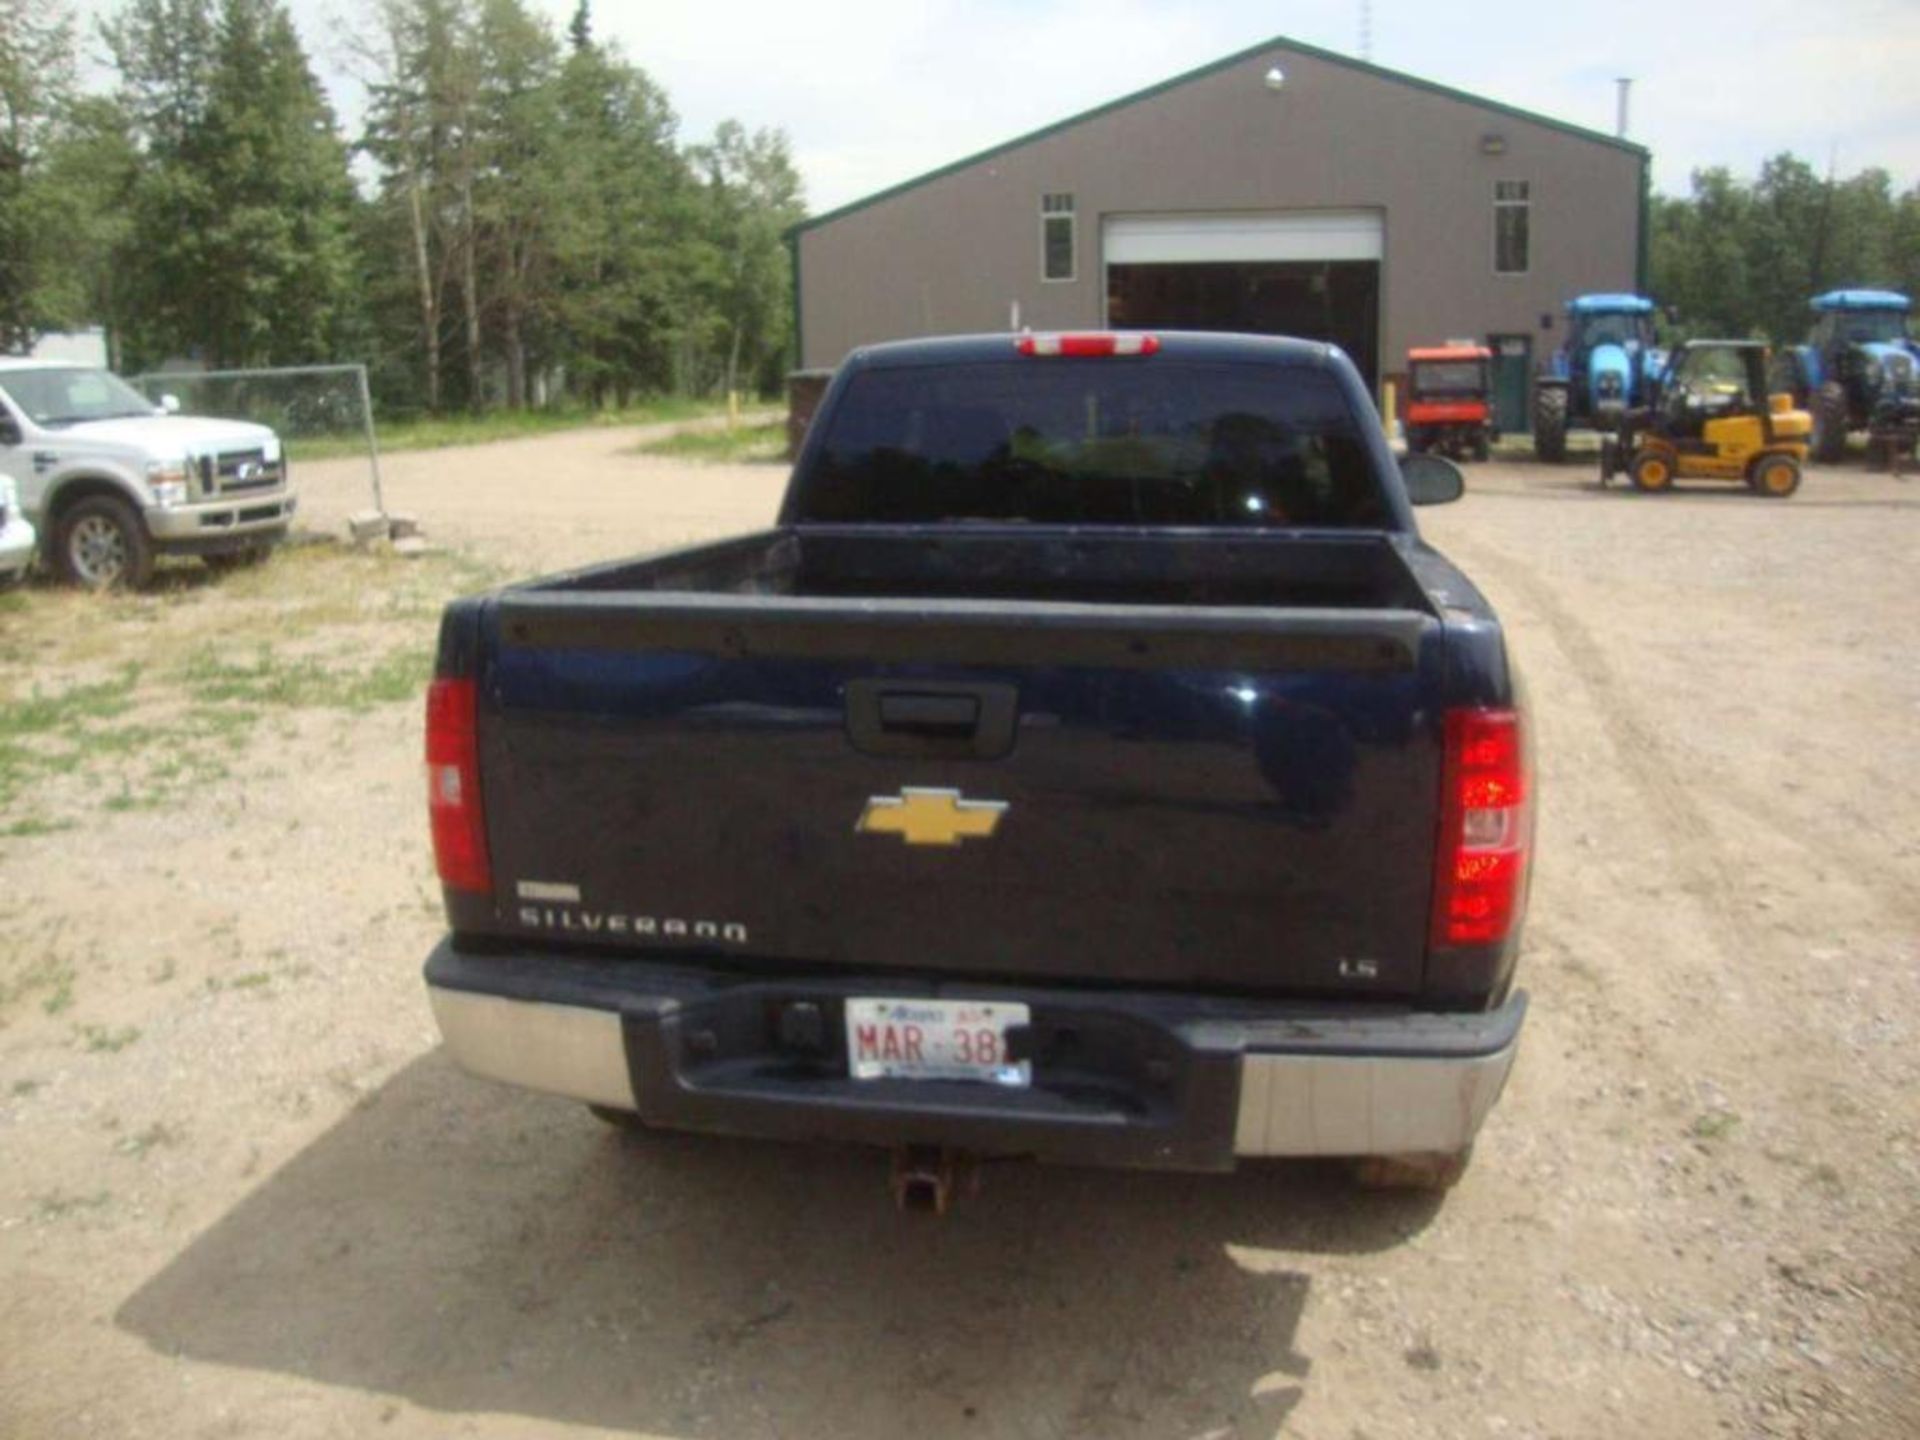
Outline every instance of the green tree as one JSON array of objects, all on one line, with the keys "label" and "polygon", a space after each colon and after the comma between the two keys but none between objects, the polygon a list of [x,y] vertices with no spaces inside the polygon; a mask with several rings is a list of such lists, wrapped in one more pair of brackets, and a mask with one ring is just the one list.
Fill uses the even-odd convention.
[{"label": "green tree", "polygon": [[39,332],[68,318],[67,276],[60,258],[57,217],[43,182],[47,154],[72,95],[75,68],[74,21],[65,0],[0,0],[0,351],[28,347]]},{"label": "green tree", "polygon": [[1891,223],[1892,281],[1906,295],[1920,297],[1920,183],[1899,196]]},{"label": "green tree", "polygon": [[47,145],[38,179],[39,211],[53,261],[47,268],[42,293],[46,328],[76,329],[96,322],[105,328],[110,362],[118,368],[120,340],[126,321],[123,273],[132,232],[130,204],[141,165],[126,113],[114,98],[87,95],[71,102],[63,123]]},{"label": "green tree", "polygon": [[566,200],[553,216],[555,357],[593,403],[622,402],[638,391],[670,387],[675,334],[684,317],[694,269],[698,198],[676,139],[677,120],[663,90],[616,49],[592,40],[589,10],[582,4],[569,28],[570,48],[558,77],[557,134],[551,158],[558,188]]},{"label": "green tree", "polygon": [[694,162],[704,178],[703,242],[709,251],[702,296],[710,330],[718,337],[717,382],[729,392],[746,384],[763,391],[776,388],[790,342],[791,278],[783,231],[806,216],[801,183],[784,132],[764,129],[751,133],[732,120],[721,122],[711,143],[694,150]]},{"label": "green tree", "polygon": [[1755,335],[1783,342],[1798,340],[1807,328],[1809,297],[1841,285],[1893,286],[1913,295],[1920,284],[1920,186],[1896,197],[1892,176],[1876,167],[1845,178],[1819,175],[1805,160],[1783,153],[1767,160],[1751,184],[1742,182],[1722,167],[1695,171],[1686,197],[1655,197],[1651,214],[1650,257],[1654,294],[1677,312],[1680,334]]},{"label": "green tree", "polygon": [[176,353],[197,354],[222,367],[333,359],[358,328],[352,237],[353,189],[335,120],[284,5],[269,0],[132,0],[104,29],[122,78],[121,97],[140,142],[142,166],[132,194],[131,234],[125,249],[129,341],[143,361]]},{"label": "green tree", "polygon": [[558,45],[546,24],[529,13],[519,0],[482,0],[476,34],[481,58],[476,115],[480,165],[474,203],[475,242],[482,260],[486,313],[496,321],[497,349],[504,364],[507,404],[519,409],[527,404],[529,344],[539,342],[552,312],[553,218],[571,202],[559,156]]},{"label": "green tree", "polygon": [[479,316],[473,197],[478,165],[475,126],[479,86],[478,52],[471,9],[465,0],[380,0],[376,34],[359,42],[359,53],[369,73],[370,111],[361,147],[380,167],[380,201],[389,222],[374,231],[398,243],[386,253],[385,265],[410,277],[424,401],[430,410],[442,410],[448,394],[447,352],[452,344],[466,351],[465,377],[469,403],[479,403]]},{"label": "green tree", "polygon": [[1750,202],[1746,189],[1722,167],[1695,172],[1688,199],[1654,198],[1650,255],[1656,296],[1671,309],[1683,334],[1743,336],[1752,328],[1745,237]]}]

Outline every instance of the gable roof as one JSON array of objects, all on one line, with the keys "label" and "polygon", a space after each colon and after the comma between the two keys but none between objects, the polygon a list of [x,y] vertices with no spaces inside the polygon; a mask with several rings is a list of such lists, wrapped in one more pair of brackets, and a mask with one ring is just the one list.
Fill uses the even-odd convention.
[{"label": "gable roof", "polygon": [[1644,158],[1650,154],[1645,146],[1607,134],[1289,38],[1276,36],[1227,56],[1003,142],[798,223],[784,233],[793,237],[1023,146],[1278,50],[1282,50],[1521,120]]}]

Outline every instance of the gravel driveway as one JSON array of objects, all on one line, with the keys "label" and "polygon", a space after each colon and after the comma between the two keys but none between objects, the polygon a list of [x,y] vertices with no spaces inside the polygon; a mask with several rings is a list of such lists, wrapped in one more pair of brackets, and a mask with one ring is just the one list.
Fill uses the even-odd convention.
[{"label": "gravel driveway", "polygon": [[[157,597],[98,601],[35,589],[0,613],[0,1331],[0,1436],[543,1436],[1122,1437],[1914,1436],[1920,1425],[1920,656],[1912,637],[1920,481],[1821,471],[1788,503],[1708,492],[1659,498],[1593,490],[1584,469],[1477,466],[1465,502],[1423,517],[1429,535],[1483,584],[1509,625],[1538,717],[1544,808],[1524,979],[1536,998],[1520,1065],[1465,1181],[1446,1201],[1355,1194],[1333,1168],[1292,1165],[1215,1179],[990,1166],[981,1192],[940,1223],[890,1209],[884,1155],[609,1132],[578,1107],[466,1079],[438,1051],[417,971],[440,926],[419,796],[415,685],[442,595],[501,578],[739,530],[770,519],[784,476],[772,467],[705,467],[626,454],[636,432],[596,431],[387,460],[388,498],[457,554],[411,563],[310,550],[216,586],[187,576]],[[300,467],[308,521],[332,523],[364,504],[365,469],[345,460]]]}]

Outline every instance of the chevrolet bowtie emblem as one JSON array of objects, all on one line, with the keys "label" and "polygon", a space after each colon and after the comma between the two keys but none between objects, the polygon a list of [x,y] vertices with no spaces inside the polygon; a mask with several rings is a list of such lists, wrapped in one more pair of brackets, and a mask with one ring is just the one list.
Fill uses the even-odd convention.
[{"label": "chevrolet bowtie emblem", "polygon": [[869,799],[856,825],[856,832],[898,835],[911,846],[956,846],[964,839],[991,837],[1009,807],[1005,801],[965,800],[959,790],[907,787],[897,796],[875,796]]}]

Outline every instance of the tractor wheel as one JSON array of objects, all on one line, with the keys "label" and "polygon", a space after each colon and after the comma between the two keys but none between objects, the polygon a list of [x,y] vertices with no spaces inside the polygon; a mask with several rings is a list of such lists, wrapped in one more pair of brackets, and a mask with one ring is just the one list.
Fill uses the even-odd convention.
[{"label": "tractor wheel", "polygon": [[1646,493],[1665,493],[1672,489],[1675,477],[1674,459],[1664,451],[1652,450],[1638,452],[1630,462],[1631,479],[1636,488]]},{"label": "tractor wheel", "polygon": [[1491,442],[1488,434],[1484,428],[1476,433],[1471,449],[1472,457],[1476,462],[1483,463],[1489,462],[1491,455]]},{"label": "tractor wheel", "polygon": [[1749,474],[1749,485],[1756,494],[1770,498],[1787,498],[1796,492],[1801,482],[1801,469],[1799,463],[1790,455],[1766,455],[1756,462]]},{"label": "tractor wheel", "polygon": [[1822,385],[1812,398],[1811,409],[1812,424],[1811,443],[1811,457],[1821,464],[1837,464],[1844,460],[1848,430],[1848,407],[1845,389],[1839,383],[1830,381]]},{"label": "tractor wheel", "polygon": [[1559,463],[1565,459],[1568,416],[1568,393],[1563,387],[1540,387],[1535,394],[1533,422],[1535,458],[1544,463]]},{"label": "tractor wheel", "polygon": [[1425,427],[1410,426],[1405,430],[1408,451],[1412,454],[1424,453],[1429,447],[1429,439]]}]

